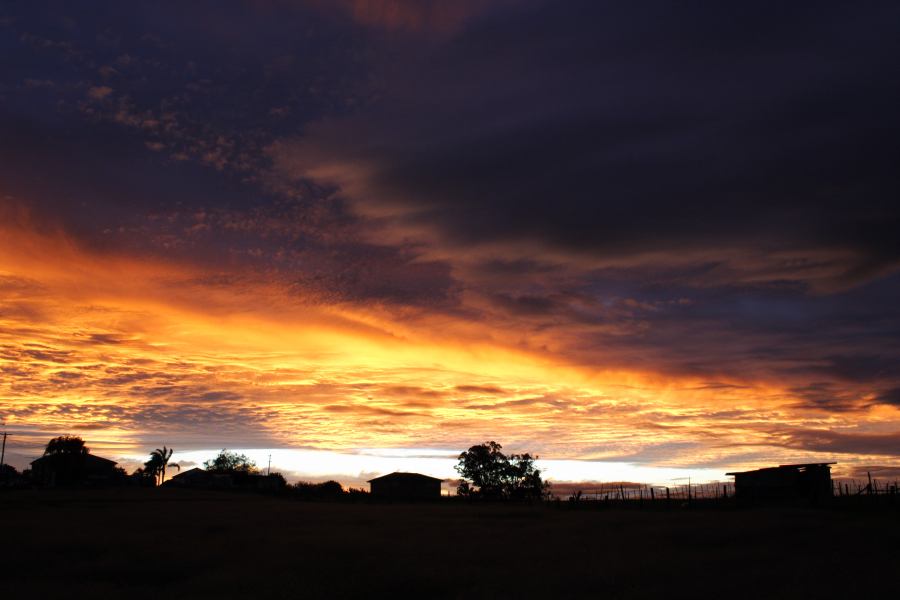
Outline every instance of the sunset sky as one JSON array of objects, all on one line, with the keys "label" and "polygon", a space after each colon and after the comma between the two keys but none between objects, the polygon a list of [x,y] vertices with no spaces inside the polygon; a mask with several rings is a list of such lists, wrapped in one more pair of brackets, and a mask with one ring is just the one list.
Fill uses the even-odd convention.
[{"label": "sunset sky", "polygon": [[725,479],[724,472],[794,462],[836,461],[837,476],[900,474],[900,2],[609,2],[597,0],[204,0],[188,2],[0,1],[0,419],[9,433],[6,462],[25,468],[53,435],[80,434],[95,453],[136,468],[152,448],[168,445],[186,468],[226,447],[247,452],[294,478],[335,478],[349,485],[397,468],[451,477],[455,454],[486,439],[541,456],[548,476],[556,481]]}]

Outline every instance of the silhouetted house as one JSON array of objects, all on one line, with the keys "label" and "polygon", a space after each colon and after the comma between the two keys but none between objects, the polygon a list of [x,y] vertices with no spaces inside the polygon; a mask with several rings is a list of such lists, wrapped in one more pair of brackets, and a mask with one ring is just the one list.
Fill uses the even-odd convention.
[{"label": "silhouetted house", "polygon": [[34,481],[43,486],[48,487],[75,485],[105,485],[114,482],[118,476],[116,469],[117,462],[90,454],[52,454],[43,456],[31,462],[31,476]]},{"label": "silhouetted house", "polygon": [[211,487],[213,474],[203,469],[197,468],[193,468],[181,472],[173,476],[162,485],[170,487],[205,488]]},{"label": "silhouetted house", "polygon": [[832,496],[832,488],[830,466],[836,463],[812,463],[806,464],[784,465],[743,472],[726,473],[735,477],[735,495],[739,500],[748,501],[816,500]]},{"label": "silhouetted house", "polygon": [[416,473],[409,473],[395,472],[368,481],[372,497],[379,500],[402,501],[419,501],[439,499],[441,495],[441,484],[442,480],[432,477]]},{"label": "silhouetted house", "polygon": [[199,468],[193,468],[176,474],[163,484],[168,487],[176,487],[196,489],[220,489],[233,487],[233,482],[230,474],[225,474],[215,473]]},{"label": "silhouetted house", "polygon": [[284,485],[284,479],[276,474],[268,475],[241,472],[223,473],[217,473],[198,468],[193,468],[175,475],[163,485],[171,487],[177,487],[195,489],[236,489],[259,490],[280,490]]}]

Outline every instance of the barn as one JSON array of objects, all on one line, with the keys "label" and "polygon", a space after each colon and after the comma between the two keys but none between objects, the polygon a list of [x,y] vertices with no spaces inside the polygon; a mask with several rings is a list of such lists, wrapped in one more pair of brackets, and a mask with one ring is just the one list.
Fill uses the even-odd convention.
[{"label": "barn", "polygon": [[735,494],[738,500],[751,501],[817,500],[832,497],[831,466],[836,462],[783,465],[742,472],[726,473],[735,478]]},{"label": "barn", "polygon": [[441,495],[441,479],[415,473],[395,472],[368,481],[373,499],[391,501],[423,501],[439,499]]}]

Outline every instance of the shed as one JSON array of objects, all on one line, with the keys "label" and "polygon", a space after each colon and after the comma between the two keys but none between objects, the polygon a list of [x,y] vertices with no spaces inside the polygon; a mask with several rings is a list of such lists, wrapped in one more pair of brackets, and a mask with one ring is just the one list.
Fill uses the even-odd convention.
[{"label": "shed", "polygon": [[423,501],[439,499],[441,495],[441,479],[417,473],[394,472],[368,481],[372,497],[378,500],[401,501]]},{"label": "shed", "polygon": [[816,500],[832,496],[832,488],[830,466],[837,463],[814,463],[783,465],[742,472],[726,473],[735,477],[735,495],[740,500],[759,501],[782,500]]}]

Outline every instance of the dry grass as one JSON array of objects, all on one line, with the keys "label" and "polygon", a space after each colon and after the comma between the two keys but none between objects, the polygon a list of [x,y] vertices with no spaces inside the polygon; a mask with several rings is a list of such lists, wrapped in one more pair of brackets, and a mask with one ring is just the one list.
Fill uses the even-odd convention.
[{"label": "dry grass", "polygon": [[896,512],[869,513],[803,510],[683,511],[574,511],[540,507],[437,505],[399,506],[314,504],[250,495],[161,489],[82,492],[17,492],[0,495],[3,548],[1,597],[8,598],[92,597],[97,598],[276,598],[377,596],[426,597],[708,597],[840,597],[893,589],[900,564],[900,515]]}]

